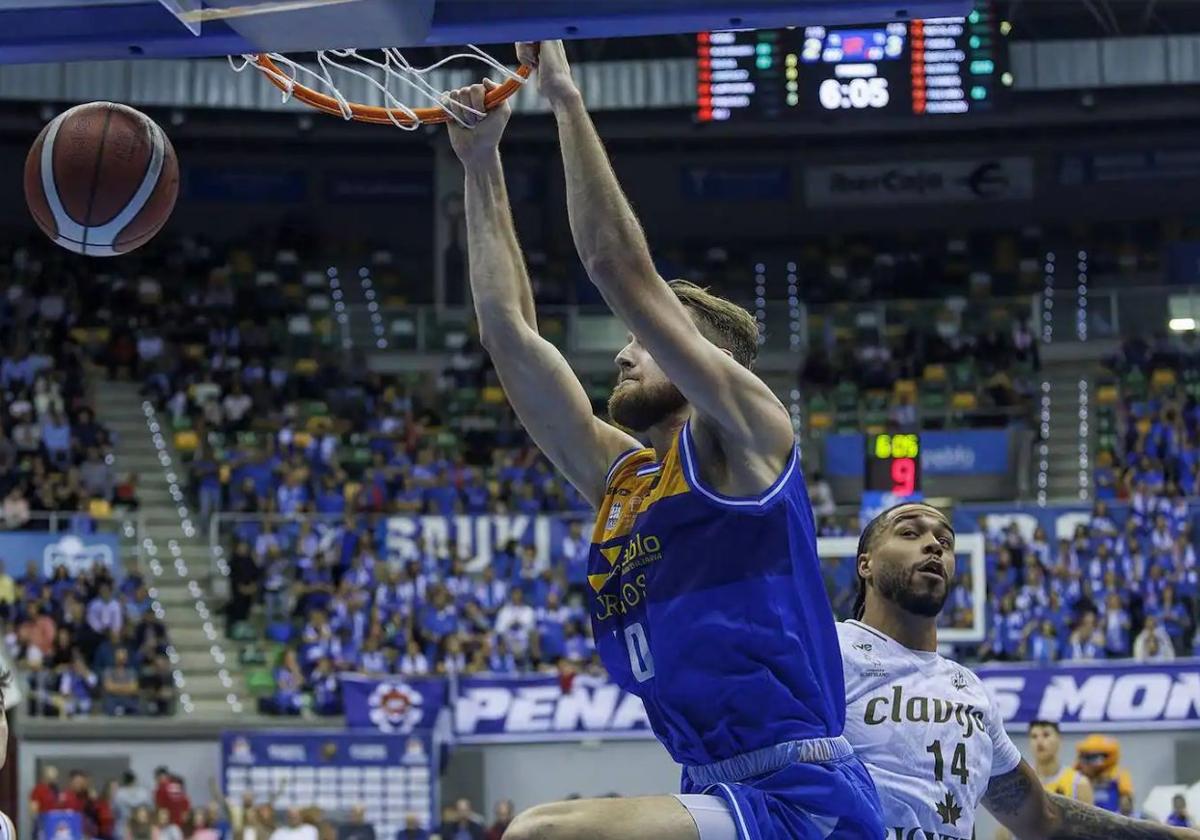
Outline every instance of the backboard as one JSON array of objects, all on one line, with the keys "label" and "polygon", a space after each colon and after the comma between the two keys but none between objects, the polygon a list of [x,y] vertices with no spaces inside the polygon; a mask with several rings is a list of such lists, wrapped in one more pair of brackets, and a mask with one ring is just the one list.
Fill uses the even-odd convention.
[{"label": "backboard", "polygon": [[971,0],[645,0],[296,0],[0,0],[0,64],[112,59],[202,57],[264,52],[303,52],[321,48],[485,44],[554,38],[595,38],[818,24],[831,24],[965,15]]}]

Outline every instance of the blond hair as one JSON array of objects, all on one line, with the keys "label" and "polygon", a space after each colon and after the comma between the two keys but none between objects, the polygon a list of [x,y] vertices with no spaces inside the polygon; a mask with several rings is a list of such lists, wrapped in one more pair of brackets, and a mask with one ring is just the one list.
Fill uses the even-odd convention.
[{"label": "blond hair", "polygon": [[758,353],[759,335],[757,321],[747,310],[730,301],[711,293],[707,289],[685,280],[673,280],[667,283],[676,296],[690,312],[700,331],[714,345],[730,351],[734,360],[748,369],[752,369]]}]

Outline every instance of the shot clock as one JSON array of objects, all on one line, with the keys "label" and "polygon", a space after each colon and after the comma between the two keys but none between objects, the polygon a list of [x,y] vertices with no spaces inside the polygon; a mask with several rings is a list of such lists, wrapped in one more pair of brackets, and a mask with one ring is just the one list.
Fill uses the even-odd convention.
[{"label": "shot clock", "polygon": [[920,470],[920,437],[914,433],[892,434],[874,434],[867,437],[864,490],[886,494],[898,498],[917,496],[921,493]]}]

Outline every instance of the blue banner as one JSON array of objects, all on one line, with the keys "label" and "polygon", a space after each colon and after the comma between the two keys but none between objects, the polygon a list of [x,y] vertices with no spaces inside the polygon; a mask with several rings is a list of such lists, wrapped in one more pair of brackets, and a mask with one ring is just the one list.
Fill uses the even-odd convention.
[{"label": "blue banner", "polygon": [[185,169],[184,192],[187,199],[201,201],[261,203],[290,203],[304,201],[308,195],[307,174],[303,169],[289,170],[203,166],[192,166]]},{"label": "blue banner", "polygon": [[722,164],[693,164],[683,166],[680,171],[681,194],[687,199],[705,201],[777,201],[789,199],[791,192],[791,182],[790,169],[786,166],[755,164],[740,165]]},{"label": "blue banner", "polygon": [[1200,242],[1190,241],[1173,243],[1167,246],[1168,252],[1169,277],[1172,283],[1189,285],[1200,282]]},{"label": "blue banner", "polygon": [[259,802],[274,801],[279,809],[316,805],[328,812],[344,812],[357,805],[365,806],[367,821],[374,825],[379,838],[395,837],[409,814],[416,814],[425,830],[436,826],[438,763],[436,744],[427,730],[394,736],[383,736],[378,733],[246,731],[224,733],[221,738],[223,787],[226,795],[237,802],[249,790]]},{"label": "blue banner", "polygon": [[384,546],[389,561],[416,559],[427,552],[442,557],[452,547],[456,547],[459,556],[471,558],[467,565],[467,571],[478,571],[491,564],[496,549],[513,540],[522,545],[531,545],[536,548],[539,561],[544,564],[549,562],[555,549],[561,545],[572,521],[584,522],[583,534],[590,534],[592,515],[585,513],[575,517],[514,514],[398,517],[387,519]]},{"label": "blue banner", "polygon": [[347,726],[351,728],[371,728],[389,734],[405,734],[420,728],[433,728],[439,713],[446,701],[446,681],[436,678],[407,680],[400,677],[381,679],[345,674],[340,676],[340,682]]},{"label": "blue banner", "polygon": [[102,533],[85,534],[36,532],[0,532],[0,562],[7,573],[15,578],[23,574],[29,561],[36,561],[45,577],[50,577],[57,566],[66,566],[73,576],[98,565],[107,567],[115,579],[123,576],[123,565],[119,561],[119,542],[116,534]]},{"label": "blue banner", "polygon": [[[1005,430],[966,430],[968,431],[925,432],[920,435],[921,472],[926,477],[1007,474],[1009,470],[1009,433]],[[826,437],[823,473],[830,478],[860,477],[864,474],[865,454],[865,436],[861,434],[834,434]]]},{"label": "blue banner", "polygon": [[429,198],[433,191],[433,176],[431,168],[416,171],[388,170],[361,172],[341,172],[327,174],[325,182],[325,198],[331,202],[356,203],[389,202]]},{"label": "blue banner", "polygon": [[976,671],[995,699],[1007,727],[1022,729],[1035,719],[1059,721],[1065,731],[1105,731],[1197,728],[1200,724],[1200,660],[1177,660],[1165,663],[1059,663],[1043,668],[1021,665],[979,666]]},{"label": "blue banner", "polygon": [[526,677],[470,677],[461,679],[454,709],[454,730],[456,741],[466,743],[575,740],[582,737],[635,738],[653,737],[642,701],[604,679],[576,675],[565,692],[562,682],[556,676],[530,676]]}]

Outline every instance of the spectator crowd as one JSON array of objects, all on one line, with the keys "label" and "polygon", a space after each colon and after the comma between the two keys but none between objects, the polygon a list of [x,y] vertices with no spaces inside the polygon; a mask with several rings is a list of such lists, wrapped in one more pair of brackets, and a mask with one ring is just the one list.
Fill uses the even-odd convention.
[{"label": "spectator crowd", "polygon": [[24,675],[27,712],[34,716],[69,717],[94,714],[117,715],[166,715],[174,712],[176,692],[174,673],[169,657],[167,629],[156,613],[144,578],[133,568],[117,583],[107,567],[98,563],[73,575],[66,565],[55,566],[53,575],[45,576],[38,561],[29,561],[25,573],[15,579],[0,570],[0,611],[9,627],[6,637],[9,650],[14,653]]},{"label": "spectator crowd", "polygon": [[1027,538],[1015,523],[999,530],[980,523],[987,537],[990,636],[979,652],[985,658],[1041,662],[1131,657],[1141,661],[1159,661],[1200,654],[1200,635],[1196,634],[1200,571],[1197,566],[1196,541],[1187,502],[1181,497],[1136,491],[1127,510],[1117,515],[1105,501],[1097,501],[1087,523],[1077,526],[1073,535],[1055,540],[1039,527]]}]

